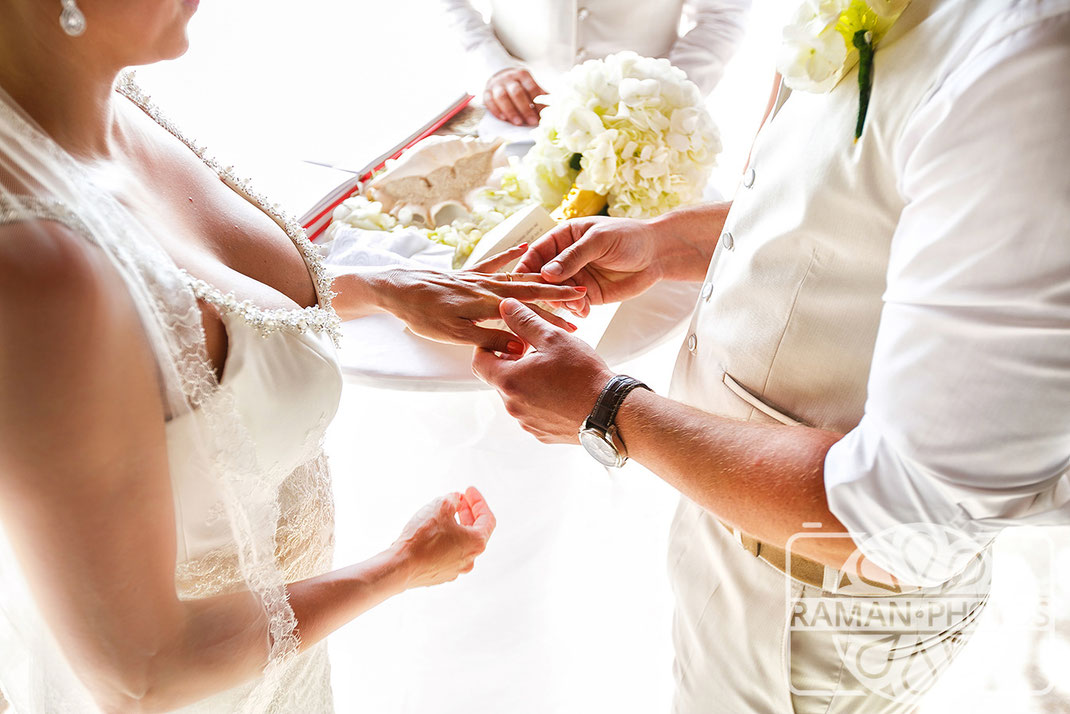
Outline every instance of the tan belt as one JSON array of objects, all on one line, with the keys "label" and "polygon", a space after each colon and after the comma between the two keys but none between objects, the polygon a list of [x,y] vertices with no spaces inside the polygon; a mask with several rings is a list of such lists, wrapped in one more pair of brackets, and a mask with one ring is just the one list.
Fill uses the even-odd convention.
[{"label": "tan belt", "polygon": [[796,554],[790,555],[790,574],[786,550],[762,542],[748,535],[741,532],[722,522],[723,526],[728,529],[747,552],[763,560],[776,569],[805,584],[821,589],[825,588],[825,566]]},{"label": "tan belt", "polygon": [[[857,593],[860,586],[868,597],[901,595],[920,590],[920,586],[906,585],[901,583],[889,584],[883,582],[869,580],[858,575],[852,578],[847,576],[843,571],[838,571],[793,553],[790,558],[790,573],[785,550],[760,541],[721,522],[722,526],[726,528],[746,551],[794,579],[807,585],[832,593],[847,592],[841,589],[847,586]],[[826,575],[831,578],[826,581]]]},{"label": "tan belt", "polygon": [[740,533],[738,539],[745,549],[753,555],[763,560],[778,570],[803,583],[821,589],[825,588],[825,566],[796,554],[790,554],[790,571],[787,562],[785,550],[761,542],[745,534]]}]

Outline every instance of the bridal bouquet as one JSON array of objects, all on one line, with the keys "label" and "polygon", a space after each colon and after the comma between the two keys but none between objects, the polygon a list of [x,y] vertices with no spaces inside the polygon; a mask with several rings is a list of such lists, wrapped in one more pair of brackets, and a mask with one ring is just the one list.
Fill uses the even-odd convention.
[{"label": "bridal bouquet", "polygon": [[[462,179],[460,158],[446,174],[439,173],[453,150],[458,157],[488,150],[470,146],[466,155],[458,145],[433,144],[425,153],[437,153],[438,160],[411,158],[397,183],[412,179],[413,166],[428,167],[413,196],[397,198],[400,209],[377,202],[373,185],[369,186],[370,199],[355,195],[337,208],[327,235],[330,240],[345,226],[384,231],[416,230],[428,240],[455,248],[454,265],[461,265],[484,235],[522,208],[539,202],[559,220],[605,212],[612,216],[648,218],[700,200],[721,145],[719,135],[695,84],[666,59],[644,58],[633,52],[623,52],[576,66],[567,73],[561,89],[547,97],[533,146],[523,159],[512,158],[509,164]],[[455,211],[441,212],[431,199],[417,197],[415,193],[436,190],[436,176],[448,176],[449,188],[460,198],[453,202]],[[432,216],[430,220],[412,221],[417,216]]]},{"label": "bridal bouquet", "polygon": [[580,64],[567,73],[562,90],[548,96],[532,149],[514,169],[516,182],[505,188],[539,200],[547,209],[560,205],[573,189],[605,198],[610,216],[651,217],[699,200],[721,147],[718,131],[704,105],[697,86],[666,59],[644,58],[630,50]]}]

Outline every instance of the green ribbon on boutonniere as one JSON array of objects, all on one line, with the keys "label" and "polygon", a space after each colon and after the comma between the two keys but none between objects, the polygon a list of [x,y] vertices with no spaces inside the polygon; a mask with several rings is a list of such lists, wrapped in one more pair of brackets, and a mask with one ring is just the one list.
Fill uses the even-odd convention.
[{"label": "green ribbon on boutonniere", "polygon": [[792,23],[784,28],[784,40],[777,65],[786,85],[792,89],[821,93],[828,92],[858,63],[859,102],[855,133],[856,143],[862,134],[873,88],[874,70],[874,56],[878,45],[906,8],[911,0],[807,0],[797,13]]},{"label": "green ribbon on boutonniere", "polygon": [[865,30],[858,30],[853,36],[853,46],[858,49],[859,57],[858,83],[859,87],[859,106],[855,132],[855,142],[861,137],[867,112],[872,89],[873,77],[873,58],[874,52],[872,32]]}]

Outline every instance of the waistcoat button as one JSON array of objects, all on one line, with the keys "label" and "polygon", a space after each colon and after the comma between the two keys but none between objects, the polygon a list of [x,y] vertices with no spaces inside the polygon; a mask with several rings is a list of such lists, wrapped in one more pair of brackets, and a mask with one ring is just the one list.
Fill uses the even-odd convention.
[{"label": "waistcoat button", "polygon": [[687,347],[690,353],[694,354],[697,350],[697,336],[693,333],[688,336],[687,341]]},{"label": "waistcoat button", "polygon": [[703,286],[701,292],[701,296],[704,301],[708,302],[712,296],[713,290],[713,284],[710,282],[706,282]]},{"label": "waistcoat button", "polygon": [[721,241],[724,246],[725,250],[733,250],[734,246],[734,240],[733,235],[729,232],[724,232],[721,237]]},{"label": "waistcoat button", "polygon": [[752,187],[755,181],[756,174],[754,168],[748,168],[743,178],[743,183],[744,187],[748,188]]}]

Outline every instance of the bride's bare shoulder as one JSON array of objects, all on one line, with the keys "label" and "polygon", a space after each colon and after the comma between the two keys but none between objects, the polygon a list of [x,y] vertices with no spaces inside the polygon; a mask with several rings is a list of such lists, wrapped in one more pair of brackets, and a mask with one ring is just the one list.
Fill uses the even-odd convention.
[{"label": "bride's bare shoulder", "polygon": [[10,320],[19,314],[40,315],[56,307],[64,308],[61,312],[82,317],[99,306],[99,299],[108,292],[109,272],[105,257],[81,235],[59,221],[37,219],[0,225],[0,273],[5,277],[0,283],[0,312]]},{"label": "bride's bare shoulder", "polygon": [[[123,280],[105,255],[82,236],[61,223],[48,220],[33,220],[0,225],[0,329],[4,337],[0,353],[0,370],[18,369],[24,377],[41,372],[48,379],[56,379],[58,373],[75,364],[81,370],[97,368],[94,356],[111,358],[140,334],[139,319]],[[17,375],[0,374],[0,383]]]},{"label": "bride's bare shoulder", "polygon": [[10,313],[16,308],[27,308],[32,312],[54,301],[63,302],[73,297],[86,296],[96,289],[101,266],[99,252],[86,238],[71,227],[76,224],[73,218],[65,219],[67,211],[60,202],[53,199],[48,190],[30,176],[30,170],[17,170],[20,162],[19,157],[7,157],[0,151],[0,214],[13,214],[15,219],[0,223],[0,273],[4,278],[0,283],[0,314]]},{"label": "bride's bare shoulder", "polygon": [[45,487],[63,481],[63,474],[80,473],[76,462],[93,464],[124,432],[163,423],[154,362],[133,301],[122,279],[104,254],[67,226],[51,221],[27,221],[0,226],[0,346],[0,487],[14,475],[17,482]]}]

